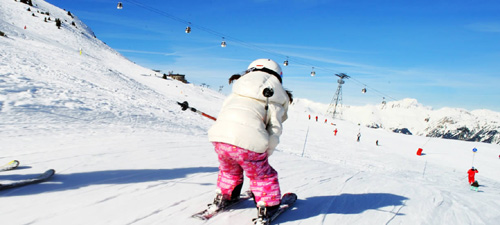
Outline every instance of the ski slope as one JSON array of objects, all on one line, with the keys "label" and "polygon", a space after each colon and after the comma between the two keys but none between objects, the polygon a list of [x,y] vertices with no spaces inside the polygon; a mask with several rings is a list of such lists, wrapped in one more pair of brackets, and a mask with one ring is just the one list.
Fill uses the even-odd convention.
[{"label": "ski slope", "polygon": [[[24,4],[9,0],[0,0],[0,30],[9,35],[0,39],[0,165],[17,158],[22,165],[14,171],[0,172],[0,183],[23,179],[52,168],[56,170],[56,175],[48,182],[0,192],[0,218],[3,224],[104,224],[108,225],[139,224],[250,224],[256,213],[252,201],[246,202],[233,211],[221,214],[206,222],[191,218],[192,214],[203,209],[214,198],[218,167],[217,157],[206,135],[212,121],[189,111],[182,111],[176,101],[186,101],[199,110],[216,116],[225,97],[213,90],[172,80],[161,79],[161,75],[131,62],[93,36],[92,31],[75,17],[76,28],[69,24],[72,19],[64,11],[41,0],[34,1],[39,11],[49,11],[52,16],[68,20],[60,30],[52,23],[45,23],[42,16],[33,17]],[[298,98],[291,107],[277,151],[270,158],[270,163],[279,173],[282,192],[295,192],[299,198],[294,208],[281,216],[275,224],[497,224],[500,219],[500,146],[496,145],[395,134],[381,129],[372,129],[342,120],[324,122],[324,105]],[[467,171],[473,164],[478,170],[479,192],[470,191],[467,181]],[[309,120],[308,115],[319,115],[319,121]],[[425,154],[419,157],[414,153],[422,147]],[[355,141],[357,133],[362,133],[360,142]],[[336,127],[339,134],[332,135]],[[246,179],[244,189],[249,187]]]}]

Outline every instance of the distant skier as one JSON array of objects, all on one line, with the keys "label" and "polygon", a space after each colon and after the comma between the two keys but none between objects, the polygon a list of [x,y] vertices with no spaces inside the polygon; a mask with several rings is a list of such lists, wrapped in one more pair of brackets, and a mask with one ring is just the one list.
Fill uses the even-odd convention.
[{"label": "distant skier", "polygon": [[476,168],[472,167],[473,168],[469,169],[467,173],[468,173],[468,178],[469,184],[472,184],[475,180],[475,174],[479,172],[478,171]]},{"label": "distant skier", "polygon": [[318,121],[318,116],[315,117],[316,121],[317,123]]},{"label": "distant skier", "polygon": [[379,144],[379,141],[377,139],[376,141],[376,146],[380,145]]},{"label": "distant skier", "polygon": [[327,123],[327,119],[325,119],[324,123],[326,124]]},{"label": "distant skier", "polygon": [[[251,63],[243,75],[233,75],[229,80],[230,85],[234,80],[232,92],[225,100],[215,123],[208,132],[209,141],[213,143],[220,163],[217,184],[217,194],[212,205],[222,208],[234,201],[239,199],[244,180],[243,176],[244,172],[250,180],[250,189],[254,195],[254,199],[260,212],[266,212],[258,218],[266,218],[279,209],[281,196],[280,188],[277,171],[269,165],[268,158],[273,152],[279,142],[279,138],[282,133],[282,124],[287,118],[288,105],[293,101],[291,93],[282,87],[282,72],[280,66],[271,59],[258,59]],[[272,94],[265,97],[266,89],[271,89]]]},{"label": "distant skier", "polygon": [[334,130],[334,136],[336,136],[338,131],[337,128]]},{"label": "distant skier", "polygon": [[308,119],[309,117],[309,121],[311,119],[311,115],[309,113]]},{"label": "distant skier", "polygon": [[361,134],[359,132],[357,135],[357,142],[361,142],[360,141]]}]

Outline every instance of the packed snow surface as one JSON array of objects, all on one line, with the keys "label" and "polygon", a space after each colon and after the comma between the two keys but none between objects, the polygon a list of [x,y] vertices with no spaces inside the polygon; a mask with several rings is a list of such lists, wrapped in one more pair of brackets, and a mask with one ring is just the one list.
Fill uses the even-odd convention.
[{"label": "packed snow surface", "polygon": [[[72,18],[64,11],[41,0],[36,0],[30,12],[27,5],[11,0],[0,0],[0,30],[8,36],[0,39],[0,164],[16,159],[22,163],[19,169],[0,173],[0,184],[33,176],[53,167],[57,173],[49,182],[1,191],[0,218],[3,224],[104,224],[109,225],[138,224],[250,224],[256,212],[252,201],[245,202],[232,211],[221,214],[206,222],[189,217],[211,202],[215,194],[218,165],[217,157],[206,137],[212,121],[190,111],[182,111],[176,101],[186,101],[197,109],[216,117],[225,97],[213,90],[162,78],[160,74],[132,63],[94,37],[92,31],[76,17]],[[297,99],[297,103],[291,106],[279,147],[270,158],[271,165],[278,171],[282,193],[295,192],[299,198],[293,209],[280,216],[276,224],[497,224],[500,219],[500,145],[469,142],[397,134],[381,129],[373,129],[346,121],[325,119],[315,103],[305,99]],[[469,189],[466,171],[473,165],[480,171],[476,176],[480,184],[478,193]],[[36,12],[50,12],[53,22],[44,22],[44,15]],[[58,30],[53,18],[62,18],[63,26]],[[415,154],[418,148],[424,148],[422,157]],[[355,139],[359,132],[361,136],[359,143]],[[244,189],[249,187],[246,179]]]}]

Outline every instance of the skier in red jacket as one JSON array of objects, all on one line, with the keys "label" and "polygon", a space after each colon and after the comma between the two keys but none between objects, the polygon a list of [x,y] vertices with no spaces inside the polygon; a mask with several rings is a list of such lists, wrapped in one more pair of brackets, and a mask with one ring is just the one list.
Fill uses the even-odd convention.
[{"label": "skier in red jacket", "polygon": [[472,184],[475,180],[475,174],[478,173],[478,170],[473,167],[467,172],[468,174],[468,178],[469,184]]}]

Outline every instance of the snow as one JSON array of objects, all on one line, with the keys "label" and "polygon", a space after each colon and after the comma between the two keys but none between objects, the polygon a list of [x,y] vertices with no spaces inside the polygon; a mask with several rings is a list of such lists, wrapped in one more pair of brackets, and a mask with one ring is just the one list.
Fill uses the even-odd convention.
[{"label": "snow", "polygon": [[[30,13],[27,5],[12,0],[0,0],[0,29],[9,37],[0,37],[0,164],[16,159],[22,163],[19,169],[0,173],[0,183],[30,177],[53,167],[57,174],[48,182],[0,192],[2,224],[214,224],[250,224],[256,212],[251,201],[246,202],[233,211],[221,214],[206,222],[189,217],[214,199],[218,167],[217,157],[206,135],[212,121],[189,111],[182,111],[175,101],[189,101],[190,105],[208,114],[216,116],[225,97],[213,90],[162,78],[160,74],[129,61],[94,37],[92,31],[79,20],[68,16],[66,12],[41,0],[35,1]],[[293,210],[285,213],[276,222],[281,224],[497,224],[500,219],[500,145],[403,135],[364,126],[370,115],[352,111],[343,115],[358,118],[359,122],[346,119],[324,122],[324,105],[305,99],[298,99],[291,107],[278,150],[270,157],[270,163],[279,173],[282,192],[295,192],[299,198]],[[390,123],[398,123],[397,114],[409,110],[426,110],[414,100],[394,103],[392,117],[382,118]],[[472,164],[478,169],[479,192],[469,191],[466,174]],[[58,30],[54,23],[45,23],[36,10],[49,11],[52,18],[63,18],[63,27]],[[319,122],[307,119],[309,115],[320,115]],[[415,154],[418,148],[423,148],[425,153],[422,157]],[[355,141],[358,132],[362,134],[360,143]],[[441,109],[443,114],[458,109]],[[337,136],[332,135],[335,128],[339,130]],[[490,114],[480,109],[477,114]],[[70,25],[73,19],[78,27]],[[471,152],[476,146],[478,153]],[[244,189],[249,187],[246,179]]]}]

